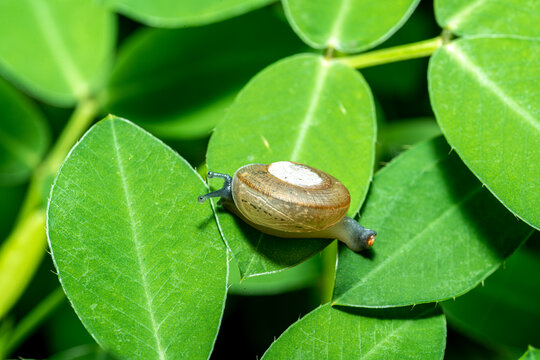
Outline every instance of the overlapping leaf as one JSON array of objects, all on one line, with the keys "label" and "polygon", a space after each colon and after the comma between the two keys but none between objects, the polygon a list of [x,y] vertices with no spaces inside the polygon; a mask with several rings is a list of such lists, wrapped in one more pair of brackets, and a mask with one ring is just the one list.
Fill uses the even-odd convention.
[{"label": "overlapping leaf", "polygon": [[224,116],[226,108],[230,106],[241,87],[262,68],[281,58],[299,51],[305,47],[284,21],[279,19],[268,8],[235,19],[203,27],[171,30],[157,29],[145,29],[133,36],[122,48],[104,99],[106,108],[113,113],[130,119],[162,138],[179,139],[207,137],[220,119]]},{"label": "overlapping leaf", "polygon": [[540,88],[537,83],[540,76],[540,40],[503,37],[476,37],[455,41],[439,49],[430,60],[429,87],[432,104],[437,120],[446,138],[465,163],[505,206],[532,226],[540,229],[540,162],[538,156],[540,145]]},{"label": "overlapping leaf", "polygon": [[58,105],[71,105],[77,100],[92,94],[101,88],[109,69],[116,35],[116,29],[113,15],[90,0],[69,1],[49,0],[34,1],[30,0],[2,1],[0,5],[0,43],[0,72],[42,100]]},{"label": "overlapping leaf", "polygon": [[82,323],[102,347],[124,358],[159,359],[178,358],[207,359],[212,348],[223,309],[227,277],[226,251],[217,229],[211,207],[198,204],[193,195],[207,190],[201,180],[187,163],[157,139],[125,120],[110,117],[92,128],[72,151],[60,171],[53,188],[48,210],[48,234],[52,253],[62,285]]},{"label": "overlapping leaf", "polygon": [[318,308],[292,325],[275,341],[263,356],[262,360],[283,359],[375,359],[388,358],[411,359],[443,359],[446,340],[446,332],[445,319],[440,311],[435,311],[432,305],[420,306],[412,310],[408,308],[380,310],[376,311],[365,309],[349,309],[345,311],[333,308],[327,304]]},{"label": "overlapping leaf", "polygon": [[540,346],[540,334],[537,329],[540,318],[540,310],[538,306],[538,300],[540,296],[540,282],[531,280],[531,274],[540,274],[540,256],[523,247],[510,257],[503,267],[497,271],[485,281],[485,284],[454,300],[445,301],[442,305],[445,313],[452,324],[465,333],[478,340],[493,347],[507,346],[522,349],[529,345]]},{"label": "overlapping leaf", "polygon": [[514,0],[496,1],[474,0],[435,0],[435,15],[440,26],[447,28],[456,34],[463,35],[493,34],[508,35],[518,35],[536,37],[540,36],[540,7],[537,0]]},{"label": "overlapping leaf", "polygon": [[355,52],[375,46],[388,38],[406,21],[418,3],[418,0],[394,0],[386,1],[350,0],[316,1],[310,0],[282,0],[290,23],[297,33],[306,43],[315,48],[334,48],[344,52]]},{"label": "overlapping leaf", "polygon": [[154,0],[150,1],[142,0],[100,0],[101,2],[113,7],[119,12],[151,26],[162,27],[181,27],[202,25],[239,15],[263,6],[271,2],[272,0],[186,0],[179,1],[163,0]]},{"label": "overlapping leaf", "polygon": [[379,307],[397,306],[444,300],[461,294],[474,287],[496,269],[531,233],[530,227],[517,219],[498,202],[466,168],[455,153],[450,151],[443,138],[439,138],[419,145],[404,153],[377,174],[360,221],[363,225],[378,232],[377,241],[370,252],[358,254],[343,247],[339,254],[333,303],[352,306]]},{"label": "overlapping leaf", "polygon": [[[217,172],[232,174],[241,166],[251,163],[270,163],[282,160],[289,160],[308,164],[331,174],[347,186],[351,193],[351,205],[349,215],[356,214],[366,193],[371,176],[374,156],[375,118],[371,93],[360,74],[337,62],[329,62],[321,57],[313,55],[299,55],[281,61],[264,70],[248,84],[240,94],[224,119],[218,126],[209,144],[207,159],[208,169]],[[272,272],[294,265],[323,248],[329,241],[305,239],[283,239],[265,235],[253,229],[225,211],[218,211],[219,223],[226,241],[238,263],[243,276]],[[212,185],[220,186],[216,180]]]},{"label": "overlapping leaf", "polygon": [[49,131],[41,114],[32,104],[6,83],[0,79],[0,184],[4,185],[19,183],[28,179],[31,173],[40,161],[49,143]]}]

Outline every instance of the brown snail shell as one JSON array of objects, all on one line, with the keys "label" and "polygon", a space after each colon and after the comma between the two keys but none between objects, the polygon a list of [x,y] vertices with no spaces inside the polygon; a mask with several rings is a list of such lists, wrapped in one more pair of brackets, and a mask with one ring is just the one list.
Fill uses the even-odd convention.
[{"label": "brown snail shell", "polygon": [[[319,170],[306,165],[290,162],[281,162],[268,165],[260,164],[245,165],[237,170],[233,177],[232,194],[235,205],[244,217],[259,225],[286,232],[310,232],[323,230],[337,223],[345,216],[350,204],[350,197],[349,192],[343,184],[333,177]],[[294,171],[303,173],[311,177],[311,182],[303,181],[298,176],[292,179],[287,178],[287,171]],[[281,167],[276,173],[282,176],[277,176],[270,171],[277,166]]]}]

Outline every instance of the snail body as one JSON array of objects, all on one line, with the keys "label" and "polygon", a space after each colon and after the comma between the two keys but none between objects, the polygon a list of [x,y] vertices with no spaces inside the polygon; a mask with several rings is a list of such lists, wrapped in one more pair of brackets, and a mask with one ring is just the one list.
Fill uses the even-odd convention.
[{"label": "snail body", "polygon": [[354,251],[358,251],[371,247],[375,239],[376,233],[363,227],[354,220],[346,216],[350,203],[349,191],[339,180],[320,170],[303,164],[287,161],[282,161],[270,164],[251,164],[243,166],[236,171],[233,176],[211,172],[207,173],[209,178],[218,177],[225,179],[223,189],[198,197],[201,203],[212,197],[221,197],[222,201],[227,209],[255,228],[265,233],[279,237],[302,238],[338,238]]}]

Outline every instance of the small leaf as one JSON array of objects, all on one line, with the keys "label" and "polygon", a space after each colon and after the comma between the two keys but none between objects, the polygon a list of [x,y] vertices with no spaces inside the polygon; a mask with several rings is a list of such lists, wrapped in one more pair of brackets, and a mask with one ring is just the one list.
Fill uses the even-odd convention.
[{"label": "small leaf", "polygon": [[[145,29],[138,32],[126,42],[121,49],[104,100],[108,111],[132,120],[161,138],[180,139],[208,137],[218,121],[222,118],[243,85],[261,69],[279,59],[299,51],[305,47],[284,22],[276,17],[274,13],[265,9],[235,19],[203,27],[171,30],[159,29]],[[217,60],[215,54],[220,54]]]},{"label": "small leaf", "polygon": [[484,286],[479,286],[463,296],[442,303],[443,309],[451,324],[471,337],[491,346],[499,347],[504,346],[523,348],[530,344],[540,345],[540,333],[537,328],[540,321],[540,309],[537,302],[540,297],[540,283],[536,279],[536,274],[540,274],[540,256],[522,248],[510,257],[502,268],[498,270],[486,280]]},{"label": "small leaf", "polygon": [[537,0],[511,0],[497,1],[475,0],[435,0],[435,4],[434,8],[437,21],[441,27],[447,28],[456,34],[463,35],[495,34],[506,35],[520,35],[525,36],[538,37],[540,33],[540,7]]},{"label": "small leaf", "polygon": [[322,272],[322,260],[320,256],[315,256],[294,267],[278,272],[252,277],[242,280],[241,275],[236,264],[230,264],[229,293],[243,295],[273,295],[305,288],[309,286],[315,286],[320,279]]},{"label": "small leaf", "polygon": [[48,235],[52,253],[62,286],[82,322],[90,333],[103,348],[124,358],[158,359],[177,358],[206,359],[212,349],[222,313],[226,291],[227,271],[226,251],[216,227],[210,206],[200,206],[193,195],[207,190],[201,180],[187,163],[157,139],[125,120],[109,117],[92,128],[72,151],[62,166],[53,188],[48,210]]},{"label": "small leaf", "polygon": [[540,360],[540,350],[531,346],[530,345],[527,351],[526,351],[520,359],[521,360]]},{"label": "small leaf", "polygon": [[420,0],[404,0],[382,1],[360,0],[340,0],[324,1],[302,0],[283,0],[283,5],[290,23],[299,36],[309,45],[318,49],[333,48],[346,53],[356,52],[373,47],[384,41],[400,28],[412,13]]},{"label": "small leaf", "polygon": [[379,155],[385,160],[389,161],[400,153],[409,148],[417,143],[433,138],[442,133],[434,118],[415,118],[413,119],[403,119],[385,124],[379,127],[379,137],[377,142]]},{"label": "small leaf", "polygon": [[113,357],[98,346],[94,344],[87,344],[85,345],[81,345],[68,349],[56,354],[49,358],[49,360],[113,360],[117,359]]},{"label": "small leaf", "polygon": [[340,248],[334,294],[334,303],[341,305],[373,307],[399,306],[443,300],[459,295],[471,289],[493,272],[529,235],[532,229],[518,220],[497,201],[465,167],[455,153],[451,152],[443,138],[439,137],[434,140],[418,145],[399,156],[376,175],[361,221],[363,225],[378,232],[377,240],[370,253],[357,254],[345,248]]},{"label": "small leaf", "polygon": [[540,40],[496,37],[484,38],[479,37],[458,40],[439,49],[431,58],[429,72],[429,88],[432,105],[438,122],[447,140],[471,170],[502,203],[518,216],[534,227],[540,228],[540,161],[536,161],[540,147],[540,109],[538,80],[540,76]]},{"label": "small leaf", "polygon": [[0,116],[1,120],[0,125],[0,184],[16,184],[27,180],[32,172],[39,163],[49,143],[49,130],[41,113],[28,101],[9,85],[0,79]]},{"label": "small leaf", "polygon": [[[372,173],[374,156],[375,114],[370,90],[359,73],[338,62],[329,62],[320,56],[310,55],[300,55],[285,59],[269,67],[257,75],[242,91],[222,122],[217,127],[209,143],[207,158],[208,170],[232,175],[241,166],[251,163],[270,163],[283,160],[301,162],[325,171],[339,179],[349,189],[351,196],[350,217],[356,214],[365,196]],[[269,273],[295,265],[322,249],[329,240],[289,239],[271,237],[255,230],[226,211],[218,211],[218,220],[225,239],[239,266],[243,277],[263,273]]]},{"label": "small leaf", "polygon": [[0,43],[0,72],[28,91],[32,95],[46,102],[63,106],[73,105],[77,100],[96,93],[103,85],[111,63],[115,43],[116,29],[113,15],[104,9],[95,5],[93,0],[64,1],[60,0],[19,0],[0,2]]},{"label": "small leaf", "polygon": [[113,6],[117,11],[125,15],[150,26],[159,27],[176,27],[197,26],[219,21],[245,13],[268,4],[274,0],[196,0],[186,1],[154,0],[150,1],[130,0],[100,0],[100,2]]},{"label": "small leaf", "polygon": [[415,359],[443,359],[446,340],[446,325],[444,315],[439,311],[435,311],[433,305],[421,306],[411,309],[407,308],[378,310],[360,309],[343,309],[333,308],[327,304],[316,309],[289,327],[270,347],[261,360],[284,359],[380,359],[384,358]]}]

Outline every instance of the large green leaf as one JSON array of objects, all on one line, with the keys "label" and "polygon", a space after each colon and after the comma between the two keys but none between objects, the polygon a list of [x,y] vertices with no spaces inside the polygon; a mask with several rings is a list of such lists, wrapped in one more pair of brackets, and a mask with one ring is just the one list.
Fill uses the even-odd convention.
[{"label": "large green leaf", "polygon": [[[290,160],[308,164],[331,174],[347,186],[351,194],[350,216],[356,214],[365,196],[372,174],[375,132],[375,114],[370,90],[359,73],[338,62],[329,62],[320,56],[310,55],[298,55],[281,61],[269,67],[258,75],[244,88],[210,140],[207,157],[208,170],[231,174],[243,165],[251,163],[270,163],[282,160]],[[218,211],[218,218],[224,237],[236,260],[244,277],[256,274],[272,272],[297,264],[324,247],[329,241],[305,239],[285,239],[268,236],[253,229],[225,211]]]},{"label": "large green leaf", "polygon": [[7,0],[0,3],[0,73],[25,88],[28,92],[44,101],[59,105],[71,105],[77,100],[91,95],[101,88],[109,69],[115,42],[116,29],[113,15],[104,9],[95,5],[93,0],[66,1],[62,0]]},{"label": "large green leaf", "polygon": [[320,0],[282,0],[289,21],[296,32],[306,43],[315,48],[334,48],[344,52],[355,52],[373,47],[385,40],[401,27],[411,14],[420,0],[389,0],[383,1],[361,0],[334,0],[330,1]]},{"label": "large green leaf", "polygon": [[345,248],[340,248],[333,303],[354,306],[377,307],[397,306],[444,300],[461,294],[474,287],[496,269],[506,257],[516,249],[531,233],[531,228],[518,220],[499,203],[466,168],[455,153],[451,152],[443,138],[439,137],[434,140],[421,144],[402,154],[376,175],[361,221],[363,225],[378,232],[377,240],[371,252],[364,254],[357,254]]},{"label": "large green leaf", "polygon": [[360,309],[348,309],[344,311],[334,308],[327,304],[318,308],[299,320],[286,330],[270,347],[261,360],[284,359],[404,359],[443,359],[446,340],[446,327],[444,315],[434,309],[433,305],[419,306],[412,310],[408,308],[376,310]]},{"label": "large green leaf", "polygon": [[451,324],[476,339],[491,346],[508,346],[522,349],[529,345],[540,346],[540,333],[537,328],[540,323],[540,308],[537,303],[540,298],[540,283],[537,276],[540,272],[540,256],[525,249],[521,249],[511,256],[502,268],[497,271],[485,281],[485,285],[476,288],[470,292],[454,300],[445,301],[442,306]]},{"label": "large green leaf", "polygon": [[39,163],[49,143],[49,130],[41,113],[28,101],[0,78],[0,185],[19,183],[28,179],[31,173]]},{"label": "large green leaf", "polygon": [[207,137],[216,124],[224,115],[240,88],[262,68],[281,58],[299,51],[305,47],[284,22],[268,9],[259,11],[221,23],[195,28],[169,30],[159,29],[145,29],[137,33],[123,45],[104,99],[106,108],[111,112],[136,122],[161,138],[178,139]]},{"label": "large green leaf", "polygon": [[540,35],[540,7],[537,0],[511,0],[497,1],[475,0],[435,0],[434,5],[437,21],[441,27],[447,28],[456,34],[462,35],[489,34],[519,35],[537,37]]},{"label": "large green leaf", "polygon": [[540,164],[538,157],[540,146],[540,88],[537,83],[540,76],[540,40],[496,37],[479,37],[458,40],[439,49],[431,58],[429,72],[429,88],[433,109],[444,135],[466,164],[497,198],[514,213],[531,225],[540,228]]},{"label": "large green leaf", "polygon": [[183,0],[179,1],[175,0],[98,0],[101,2],[112,6],[119,12],[151,26],[160,27],[181,27],[201,25],[214,22],[239,15],[268,4],[275,0]]},{"label": "large green leaf", "polygon": [[209,205],[203,206],[197,203],[193,196],[207,190],[200,178],[186,162],[157,139],[125,120],[109,117],[92,128],[72,151],[64,163],[54,184],[48,210],[48,235],[52,253],[62,285],[77,314],[89,332],[102,347],[124,358],[157,359],[178,358],[207,359],[213,346],[223,309],[226,290],[227,272],[227,255]]}]

